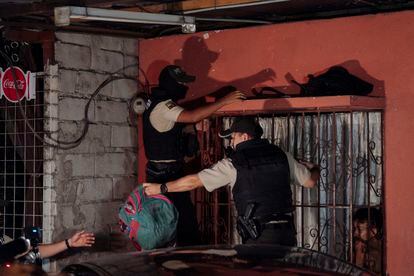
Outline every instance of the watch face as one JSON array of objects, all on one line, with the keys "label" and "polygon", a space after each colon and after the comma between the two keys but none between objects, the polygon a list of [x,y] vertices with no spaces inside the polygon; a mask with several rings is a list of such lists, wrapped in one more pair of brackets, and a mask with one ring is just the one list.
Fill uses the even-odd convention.
[{"label": "watch face", "polygon": [[164,183],[165,184],[161,184],[160,189],[161,193],[164,194],[168,192],[168,188],[166,184]]}]

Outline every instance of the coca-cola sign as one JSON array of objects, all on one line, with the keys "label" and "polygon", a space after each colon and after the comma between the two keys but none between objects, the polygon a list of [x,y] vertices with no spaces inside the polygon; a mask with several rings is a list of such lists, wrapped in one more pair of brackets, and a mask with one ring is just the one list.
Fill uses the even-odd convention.
[{"label": "coca-cola sign", "polygon": [[4,83],[3,84],[3,89],[16,89],[16,83],[19,91],[20,89],[21,91],[25,90],[26,86],[26,84],[25,80],[18,80],[14,81],[10,79],[5,79]]},{"label": "coca-cola sign", "polygon": [[0,98],[4,95],[8,100],[12,102],[16,102],[21,101],[25,96],[27,100],[35,99],[35,74],[29,71],[25,74],[19,67],[8,67],[4,72],[0,72],[1,81]]}]

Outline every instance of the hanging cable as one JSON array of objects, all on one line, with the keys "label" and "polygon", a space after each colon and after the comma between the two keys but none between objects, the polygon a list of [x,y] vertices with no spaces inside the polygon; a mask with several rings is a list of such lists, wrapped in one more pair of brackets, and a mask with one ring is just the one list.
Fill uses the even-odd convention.
[{"label": "hanging cable", "polygon": [[[132,80],[138,83],[146,94],[149,94],[148,87],[149,89],[149,82],[143,70],[138,67],[140,71],[143,75],[145,80],[145,84],[142,83],[137,79],[133,77],[115,75],[126,68],[134,66],[137,66],[137,64],[133,64],[122,68],[116,72],[112,74],[100,84],[92,94],[85,106],[83,119],[84,125],[81,135],[76,139],[72,141],[65,141],[53,138],[47,133],[44,134],[48,140],[52,141],[53,143],[48,142],[48,141],[39,135],[30,123],[26,115],[22,105],[20,101],[18,101],[19,109],[27,126],[37,139],[43,143],[51,147],[65,150],[72,149],[80,145],[87,133],[89,128],[90,121],[88,117],[89,108],[92,101],[101,91],[104,87],[113,81],[123,79]],[[16,95],[18,95],[18,91],[17,78],[13,64],[11,60],[6,53],[5,53],[0,49],[1,56],[5,59],[7,64],[11,69],[14,85],[16,91]]]}]

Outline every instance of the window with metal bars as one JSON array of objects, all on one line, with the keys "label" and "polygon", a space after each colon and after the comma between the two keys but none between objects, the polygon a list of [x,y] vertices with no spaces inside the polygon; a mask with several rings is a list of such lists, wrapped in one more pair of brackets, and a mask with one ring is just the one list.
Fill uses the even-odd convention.
[{"label": "window with metal bars", "polygon": [[[36,99],[28,101],[24,98],[21,102],[15,103],[10,102],[4,97],[0,99],[0,199],[4,205],[0,209],[0,222],[2,234],[12,238],[21,236],[22,229],[26,226],[42,226],[43,206],[43,144],[36,138],[28,126],[29,123],[39,135],[43,136],[44,115],[43,117],[44,106],[42,90],[43,86],[42,80],[38,78],[37,83]],[[26,43],[4,40],[0,40],[0,48],[9,58],[13,65],[21,68],[25,71],[39,72],[43,70],[41,45],[34,44],[30,45]],[[0,66],[4,69],[11,65],[3,57],[0,61]]]},{"label": "window with metal bars", "polygon": [[[382,112],[348,112],[267,114],[257,116],[264,131],[264,137],[298,159],[320,164],[321,174],[317,187],[310,189],[292,185],[293,199],[296,208],[295,217],[298,246],[328,254],[356,264],[377,273],[383,272],[384,241],[383,243],[384,232],[382,228],[383,196],[383,139]],[[194,194],[199,222],[206,243],[241,243],[234,226],[236,217],[230,189],[221,189],[211,193],[199,188]],[[202,135],[201,150],[202,166],[207,167],[222,157],[223,147],[227,144],[216,137],[220,129],[229,127],[233,117],[211,119]],[[368,239],[362,240],[353,218],[359,210],[367,210],[366,225],[376,225],[376,232],[368,231]],[[374,222],[373,211],[378,211],[380,222]]]}]

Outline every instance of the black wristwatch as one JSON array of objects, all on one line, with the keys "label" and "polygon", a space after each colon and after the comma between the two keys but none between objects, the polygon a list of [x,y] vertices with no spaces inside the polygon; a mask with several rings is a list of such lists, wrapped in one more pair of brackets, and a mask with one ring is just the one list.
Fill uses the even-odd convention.
[{"label": "black wristwatch", "polygon": [[162,194],[166,194],[168,192],[168,188],[166,183],[163,183],[162,185],[161,183],[160,190]]}]

